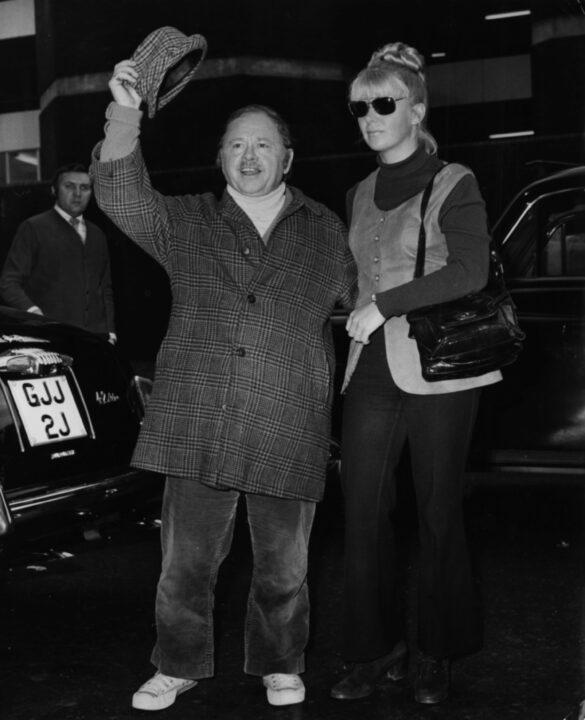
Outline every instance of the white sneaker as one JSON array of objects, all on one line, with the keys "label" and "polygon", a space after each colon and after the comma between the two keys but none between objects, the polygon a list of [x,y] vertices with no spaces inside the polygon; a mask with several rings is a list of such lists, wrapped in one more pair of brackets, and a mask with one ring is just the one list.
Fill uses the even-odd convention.
[{"label": "white sneaker", "polygon": [[269,704],[276,706],[289,705],[303,702],[305,698],[305,687],[301,678],[296,674],[289,674],[275,673],[263,677],[263,683],[267,690],[267,697]]},{"label": "white sneaker", "polygon": [[168,707],[174,703],[178,695],[190,689],[196,685],[198,681],[189,679],[176,678],[157,672],[154,676],[141,686],[137,692],[132,696],[132,707],[137,709],[148,710],[160,710]]}]

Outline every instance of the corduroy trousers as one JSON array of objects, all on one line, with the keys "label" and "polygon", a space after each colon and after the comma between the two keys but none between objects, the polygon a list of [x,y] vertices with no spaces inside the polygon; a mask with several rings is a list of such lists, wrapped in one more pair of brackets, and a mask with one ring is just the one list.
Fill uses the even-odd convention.
[{"label": "corduroy trousers", "polygon": [[393,382],[387,363],[383,333],[378,331],[364,349],[345,395],[342,441],[342,478],[345,512],[345,555],[343,655],[348,662],[365,662],[388,654],[396,642],[405,639],[403,590],[398,579],[395,530],[396,508],[396,468],[405,443],[409,445],[418,520],[418,647],[421,652],[439,658],[448,658],[469,653],[480,648],[482,636],[481,617],[470,567],[463,515],[464,471],[480,393],[478,389],[435,395],[414,395],[403,392]]},{"label": "corduroy trousers", "polygon": [[194,481],[169,477],[165,486],[162,517],[162,570],[157,589],[156,606],[157,641],[150,659],[161,672],[175,677],[199,679],[213,676],[214,670],[214,590],[219,569],[231,546],[239,497],[244,495],[254,563],[247,607],[244,635],[244,672],[259,676],[275,673],[298,673],[304,671],[304,654],[309,632],[309,602],[307,582],[308,544],[316,506],[314,502],[240,493],[234,490],[218,490]]}]

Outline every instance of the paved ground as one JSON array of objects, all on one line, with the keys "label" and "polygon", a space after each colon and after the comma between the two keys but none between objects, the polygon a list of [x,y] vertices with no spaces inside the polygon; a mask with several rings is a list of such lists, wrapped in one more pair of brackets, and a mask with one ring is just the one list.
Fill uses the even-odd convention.
[{"label": "paved ground", "polygon": [[[426,707],[413,704],[409,686],[384,685],[373,697],[351,704],[329,699],[329,688],[342,669],[337,643],[340,602],[341,538],[342,518],[334,485],[320,511],[312,543],[311,580],[313,611],[313,640],[308,652],[307,700],[303,705],[281,709],[268,707],[259,681],[242,674],[241,626],[250,565],[248,539],[240,523],[233,552],[223,568],[217,592],[218,626],[217,677],[181,697],[174,707],[157,715],[165,719],[244,720],[401,720],[438,719],[463,720],[562,720],[571,713],[578,720],[577,703],[585,694],[583,644],[585,638],[583,584],[585,486],[480,487],[471,493],[466,504],[477,572],[483,589],[486,620],[485,650],[454,665],[452,698],[442,706]],[[109,525],[101,539],[86,541],[71,535],[35,547],[37,554],[25,554],[5,564],[0,602],[0,719],[5,720],[120,720],[148,715],[129,708],[130,693],[151,674],[148,658],[153,638],[153,596],[160,558],[157,525]],[[416,572],[416,548],[410,532],[404,533],[411,549],[411,576]],[[406,530],[412,521],[407,495],[404,501]]]}]

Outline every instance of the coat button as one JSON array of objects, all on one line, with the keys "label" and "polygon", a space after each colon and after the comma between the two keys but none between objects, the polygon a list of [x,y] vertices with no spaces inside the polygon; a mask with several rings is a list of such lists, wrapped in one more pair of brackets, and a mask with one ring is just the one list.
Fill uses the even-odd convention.
[{"label": "coat button", "polygon": [[240,347],[235,349],[235,354],[240,357],[244,357],[246,354],[246,352],[244,348]]},{"label": "coat button", "polygon": [[251,251],[249,247],[244,247],[242,251],[242,254],[245,256],[249,256],[251,252]]},{"label": "coat button", "polygon": [[249,293],[247,296],[247,299],[250,304],[254,304],[256,302],[256,298],[254,294],[253,293]]}]

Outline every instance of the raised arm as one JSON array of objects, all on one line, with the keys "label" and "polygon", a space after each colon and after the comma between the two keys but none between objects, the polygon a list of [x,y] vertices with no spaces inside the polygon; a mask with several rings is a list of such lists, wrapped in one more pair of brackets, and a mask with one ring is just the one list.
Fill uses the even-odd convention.
[{"label": "raised arm", "polygon": [[116,64],[109,85],[113,99],[106,111],[105,139],[94,148],[90,172],[94,181],[94,194],[99,207],[122,231],[156,259],[163,267],[167,267],[169,245],[173,237],[173,214],[170,208],[173,200],[166,198],[152,188],[151,181],[142,157],[139,140],[142,112],[140,108],[142,100],[134,88],[137,76],[133,61],[125,60]]}]

